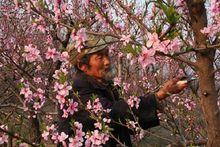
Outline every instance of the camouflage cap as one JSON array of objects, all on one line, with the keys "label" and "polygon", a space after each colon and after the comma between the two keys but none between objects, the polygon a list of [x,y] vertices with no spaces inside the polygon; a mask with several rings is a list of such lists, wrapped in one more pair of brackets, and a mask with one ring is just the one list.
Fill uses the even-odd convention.
[{"label": "camouflage cap", "polygon": [[109,44],[111,44],[113,40],[113,38],[108,36],[106,37],[100,37],[94,36],[90,36],[88,40],[85,43],[85,44],[81,50],[81,52],[77,52],[79,51],[75,48],[75,44],[73,43],[72,43],[67,46],[67,50],[70,56],[70,60],[71,64],[75,65],[79,59],[80,60],[83,56],[90,54],[100,51],[107,48]]}]

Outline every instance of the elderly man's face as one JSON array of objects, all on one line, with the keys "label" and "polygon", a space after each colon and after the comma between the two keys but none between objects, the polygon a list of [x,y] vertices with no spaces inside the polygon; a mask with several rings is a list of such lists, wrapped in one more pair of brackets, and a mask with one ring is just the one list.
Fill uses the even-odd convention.
[{"label": "elderly man's face", "polygon": [[91,76],[99,80],[100,79],[104,79],[107,73],[109,72],[110,68],[110,61],[108,53],[108,49],[104,49],[106,50],[103,50],[99,52],[92,54],[89,61],[89,66],[91,67],[89,67],[84,71],[86,74]]}]

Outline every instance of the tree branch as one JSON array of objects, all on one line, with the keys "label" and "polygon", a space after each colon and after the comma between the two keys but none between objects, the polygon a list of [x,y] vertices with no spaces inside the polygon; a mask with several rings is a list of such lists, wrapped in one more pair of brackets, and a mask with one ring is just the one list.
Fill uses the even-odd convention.
[{"label": "tree branch", "polygon": [[23,142],[28,144],[34,147],[36,147],[40,146],[33,143],[26,139],[14,134],[14,133],[8,131],[1,128],[0,127],[0,131],[5,133],[9,135],[9,136],[13,136],[12,137],[22,141]]},{"label": "tree branch", "polygon": [[166,54],[162,52],[157,51],[156,54],[157,55],[170,57],[170,58],[178,60],[184,63],[185,63],[191,67],[193,67],[197,69],[198,67],[198,65],[194,62],[190,61],[180,57],[168,54]]}]

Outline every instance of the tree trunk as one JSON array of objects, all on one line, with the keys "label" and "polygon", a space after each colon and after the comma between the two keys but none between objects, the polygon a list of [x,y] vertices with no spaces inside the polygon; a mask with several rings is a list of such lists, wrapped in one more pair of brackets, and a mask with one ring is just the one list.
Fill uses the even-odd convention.
[{"label": "tree trunk", "polygon": [[32,143],[39,144],[41,143],[41,136],[40,127],[39,120],[38,120],[36,115],[36,118],[33,118],[33,113],[30,118],[31,127],[30,130],[30,138],[32,142]]},{"label": "tree trunk", "polygon": [[[216,147],[220,145],[220,111],[218,107],[217,102],[218,95],[215,84],[214,72],[214,68],[213,64],[214,62],[215,50],[213,49],[204,49],[206,50],[196,52],[197,59],[196,63],[198,67],[198,71],[197,71],[199,78],[199,95],[201,99],[201,104],[204,115],[204,117],[207,123],[208,142],[207,146],[212,147]],[[194,34],[194,38],[196,42],[197,47],[206,47],[207,38],[201,33],[201,29],[202,29],[207,26],[207,21],[206,10],[204,4],[204,0],[186,0],[189,11],[191,19],[191,26]]]}]

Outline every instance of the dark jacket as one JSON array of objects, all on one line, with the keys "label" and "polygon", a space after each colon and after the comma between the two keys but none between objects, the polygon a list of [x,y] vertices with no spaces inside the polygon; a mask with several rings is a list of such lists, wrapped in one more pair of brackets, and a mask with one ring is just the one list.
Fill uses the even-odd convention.
[{"label": "dark jacket", "polygon": [[[107,109],[107,108],[111,109],[110,114],[111,119],[116,120],[121,119],[119,120],[123,122],[126,118],[133,119],[128,114],[129,109],[128,105],[124,100],[119,98],[119,94],[117,88],[113,84],[109,82],[103,83],[98,82],[93,78],[83,73],[77,73],[73,78],[73,91],[78,92],[80,99],[84,104],[91,99],[91,96],[95,94],[99,98],[103,108]],[[159,125],[159,121],[156,110],[157,110],[157,102],[154,94],[148,94],[148,95],[140,97],[141,100],[138,109],[133,108],[133,113],[138,117],[139,123],[142,128],[145,129]],[[93,125],[95,121],[89,117],[89,113],[84,110],[80,110],[73,115],[66,118],[62,118],[62,111],[59,111],[59,119],[58,128],[59,132],[64,132],[69,135],[73,135],[73,130],[71,130],[70,122],[72,118],[76,121],[82,122],[83,126],[83,131],[94,130],[94,125]],[[119,140],[127,145],[125,146],[131,146],[131,142],[130,135],[133,132],[127,128],[117,124],[111,124],[111,127],[115,130],[112,132],[115,136],[115,137],[121,139]],[[105,145],[108,146],[115,146],[116,142],[112,139]],[[73,99],[77,101],[76,97],[72,95]]]}]

